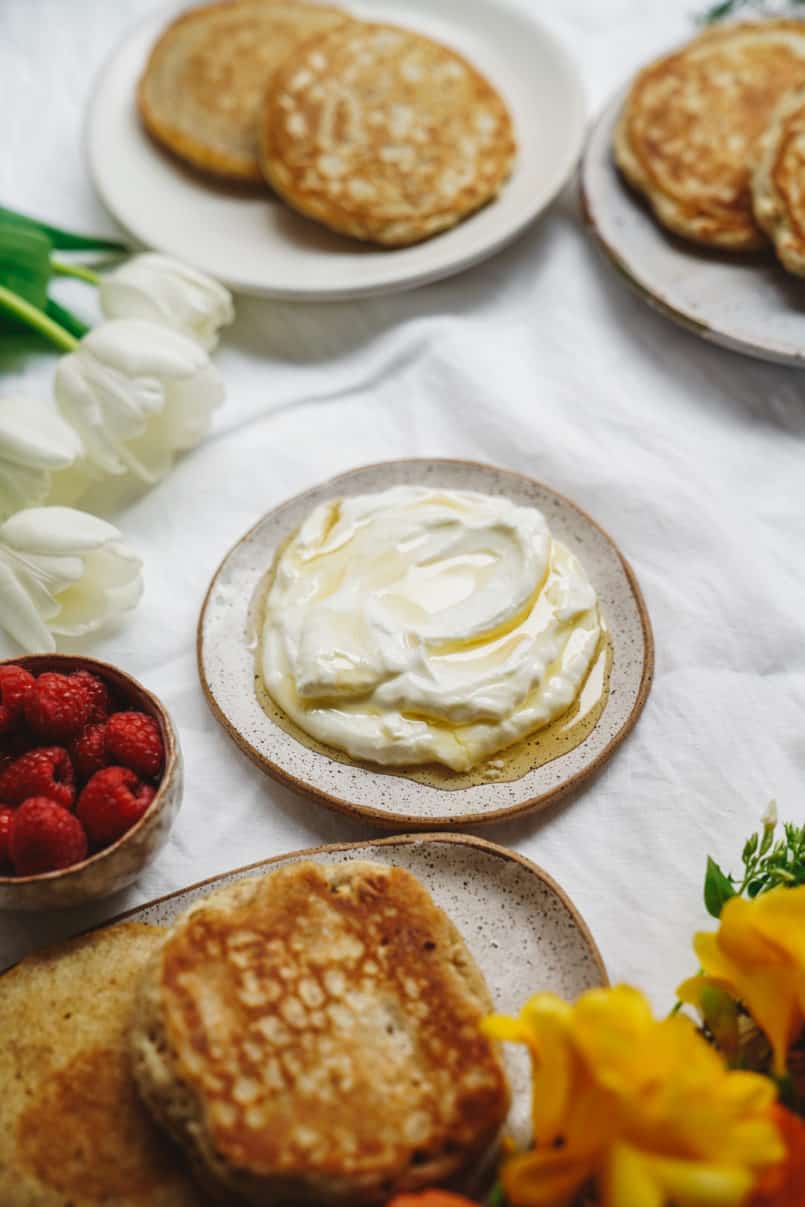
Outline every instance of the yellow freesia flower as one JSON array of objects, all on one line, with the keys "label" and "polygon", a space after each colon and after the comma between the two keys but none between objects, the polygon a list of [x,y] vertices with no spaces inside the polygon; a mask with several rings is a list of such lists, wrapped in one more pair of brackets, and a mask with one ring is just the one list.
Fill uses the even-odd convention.
[{"label": "yellow freesia flower", "polygon": [[788,1050],[805,1025],[805,886],[791,888],[779,887],[752,900],[733,896],[722,908],[718,932],[698,932],[693,945],[704,973],[684,982],[677,991],[680,998],[707,1013],[706,991],[714,987],[724,990],[743,1004],[768,1039],[773,1050],[775,1070],[779,1076],[785,1073]]},{"label": "yellow freesia flower", "polygon": [[505,1161],[502,1176],[505,1192],[514,1207],[568,1207],[587,1183],[595,1183],[605,1207],[741,1207],[763,1169],[781,1160],[785,1151],[770,1113],[776,1092],[770,1080],[751,1073],[731,1072],[690,1021],[680,1016],[657,1022],[644,996],[628,986],[588,991],[572,1006],[551,994],[536,994],[516,1018],[493,1016],[484,1021],[485,1032],[499,1039],[526,1044],[532,1063],[534,1147]]}]

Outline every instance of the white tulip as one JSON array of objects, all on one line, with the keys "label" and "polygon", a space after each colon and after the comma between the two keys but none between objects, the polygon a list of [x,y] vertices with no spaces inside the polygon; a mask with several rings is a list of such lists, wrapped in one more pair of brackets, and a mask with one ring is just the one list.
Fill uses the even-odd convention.
[{"label": "white tulip", "polygon": [[225,394],[224,382],[201,346],[188,336],[140,319],[113,319],[101,324],[82,339],[76,350],[60,359],[55,378],[55,397],[64,417],[75,427],[83,443],[85,460],[95,476],[129,474],[149,485],[157,481],[171,468],[175,453],[195,447],[209,430],[212,410],[222,402]]},{"label": "white tulip", "polygon": [[43,503],[50,494],[54,475],[62,473],[74,465],[81,455],[82,447],[78,434],[56,411],[40,401],[20,396],[0,398],[0,520],[20,509]]},{"label": "white tulip", "polygon": [[65,507],[42,507],[21,510],[0,526],[0,625],[27,652],[52,652],[55,648],[54,634],[77,637],[93,631],[136,605],[142,594],[142,561],[122,543],[119,531],[110,524],[84,512]]},{"label": "white tulip", "polygon": [[103,276],[100,283],[100,301],[103,312],[108,318],[141,318],[165,325],[195,338],[208,350],[217,345],[219,329],[234,320],[234,309],[231,295],[220,283],[192,268],[170,258],[154,253],[147,253],[134,257],[119,268]]}]

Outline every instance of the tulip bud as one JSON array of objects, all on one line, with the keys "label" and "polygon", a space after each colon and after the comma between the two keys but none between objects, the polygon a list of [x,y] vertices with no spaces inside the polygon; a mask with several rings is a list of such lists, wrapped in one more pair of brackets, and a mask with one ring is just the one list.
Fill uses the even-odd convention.
[{"label": "tulip bud", "polygon": [[146,253],[132,258],[119,268],[103,276],[99,287],[101,308],[107,318],[138,318],[164,325],[194,338],[207,350],[214,348],[218,341],[220,327],[233,322],[234,310],[231,295],[220,283],[187,265],[155,253]]},{"label": "tulip bud", "polygon": [[142,591],[142,561],[122,543],[117,528],[89,514],[68,507],[40,507],[19,511],[0,526],[0,625],[27,652],[52,652],[56,647],[54,634],[76,637],[91,632],[138,604]]},{"label": "tulip bud", "polygon": [[54,474],[61,474],[75,464],[82,452],[81,442],[75,430],[53,409],[39,401],[18,396],[0,399],[0,521],[20,509],[43,503],[50,495]]},{"label": "tulip bud", "polygon": [[170,468],[176,453],[195,447],[209,430],[212,412],[226,395],[223,381],[204,350],[193,338],[140,319],[114,319],[100,325],[83,338],[76,350],[61,359],[56,373],[55,394],[60,410],[81,436],[87,465],[96,476],[129,474],[145,484],[155,484]]}]

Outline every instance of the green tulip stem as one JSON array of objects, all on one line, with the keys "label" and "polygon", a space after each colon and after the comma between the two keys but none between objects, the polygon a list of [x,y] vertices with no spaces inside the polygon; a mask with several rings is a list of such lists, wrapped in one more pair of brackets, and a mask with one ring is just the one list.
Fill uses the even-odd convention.
[{"label": "green tulip stem", "polygon": [[62,326],[49,317],[45,313],[5,286],[0,285],[0,308],[11,314],[42,335],[62,351],[71,352],[77,347],[79,341]]},{"label": "green tulip stem", "polygon": [[77,263],[73,264],[51,256],[51,267],[54,273],[61,276],[72,277],[86,282],[97,287],[100,283],[100,276],[86,266]]}]

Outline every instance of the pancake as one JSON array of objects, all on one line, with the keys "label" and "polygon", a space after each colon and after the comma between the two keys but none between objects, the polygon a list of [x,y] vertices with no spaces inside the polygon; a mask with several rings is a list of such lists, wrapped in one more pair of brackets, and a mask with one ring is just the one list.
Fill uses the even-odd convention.
[{"label": "pancake", "polygon": [[706,32],[676,52],[654,62],[638,74],[627,99],[615,137],[615,160],[629,181],[647,197],[659,221],[675,233],[699,243],[732,250],[746,250],[763,246],[768,240],[753,216],[750,171],[762,136],[781,97],[791,88],[805,84],[805,21],[769,20],[758,23],[741,23]]},{"label": "pancake", "polygon": [[787,270],[805,277],[805,87],[787,95],[779,105],[767,130],[760,142],[758,160],[753,179],[753,201],[755,217],[774,243],[779,259]]},{"label": "pancake", "polygon": [[138,88],[138,107],[145,126],[155,139],[195,167],[230,179],[263,181],[257,153],[257,122],[268,78],[299,43],[324,30],[347,20],[346,14],[334,7],[297,0],[233,0],[188,10],[168,26],[153,48]]},{"label": "pancake", "polygon": [[234,1194],[253,1204],[316,1204],[320,1207],[381,1207],[397,1192],[452,1181],[475,1167],[493,1150],[508,1108],[508,1093],[497,1051],[477,1026],[492,1005],[486,986],[457,930],[414,877],[402,869],[357,861],[336,865],[301,862],[221,889],[191,908],[172,928],[144,978],[131,1039],[134,1072],[142,1095],[157,1118],[188,1151],[198,1176],[225,1201]]},{"label": "pancake", "polygon": [[202,1201],[182,1167],[181,1155],[158,1132],[137,1096],[129,1068],[127,1038],[135,983],[160,940],[161,930],[135,923],[106,929],[27,959],[0,978],[0,1203],[6,1207],[198,1207]]},{"label": "pancake", "polygon": [[516,151],[511,118],[502,99],[487,80],[459,54],[423,36],[391,25],[355,22],[324,33],[293,52],[271,80],[260,129],[263,167],[267,180],[290,205],[332,229],[357,238],[388,245],[404,245],[420,241],[455,224],[497,195],[509,175]]}]

